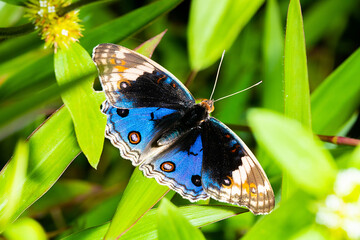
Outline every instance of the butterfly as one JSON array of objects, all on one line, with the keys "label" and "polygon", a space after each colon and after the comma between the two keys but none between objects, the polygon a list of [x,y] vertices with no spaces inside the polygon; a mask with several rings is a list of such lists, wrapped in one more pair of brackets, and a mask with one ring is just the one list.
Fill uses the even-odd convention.
[{"label": "butterfly", "polygon": [[122,157],[131,161],[134,166],[138,166],[145,176],[155,178],[160,184],[169,186],[173,190],[192,202],[211,197],[219,201],[246,207],[255,214],[266,214],[272,211],[275,203],[273,190],[265,173],[254,155],[239,137],[223,123],[209,115],[214,109],[214,100],[209,99],[196,103],[194,98],[187,88],[172,74],[154,61],[138,53],[124,47],[113,44],[100,44],[93,49],[93,60],[98,68],[99,78],[107,99],[103,103],[102,111],[107,117],[107,122],[105,134],[112,144],[118,148]]}]

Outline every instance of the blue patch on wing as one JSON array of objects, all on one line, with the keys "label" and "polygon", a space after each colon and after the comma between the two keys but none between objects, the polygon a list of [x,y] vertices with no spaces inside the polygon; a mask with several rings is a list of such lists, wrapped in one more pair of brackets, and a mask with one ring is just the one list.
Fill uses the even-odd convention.
[{"label": "blue patch on wing", "polygon": [[181,150],[177,147],[156,158],[157,159],[140,166],[146,176],[153,177],[161,184],[169,186],[184,197],[192,201],[209,198],[201,186],[201,177],[202,161],[203,155],[201,138],[198,134],[194,143],[186,150]]},{"label": "blue patch on wing", "polygon": [[138,165],[137,159],[138,161],[141,154],[145,149],[156,133],[156,125],[166,116],[170,115],[176,111],[172,109],[158,108],[154,107],[129,109],[121,109],[111,106],[106,100],[104,103],[103,111],[107,116],[107,120],[106,137],[110,139],[114,145],[119,148],[122,157],[131,160],[134,165]]}]

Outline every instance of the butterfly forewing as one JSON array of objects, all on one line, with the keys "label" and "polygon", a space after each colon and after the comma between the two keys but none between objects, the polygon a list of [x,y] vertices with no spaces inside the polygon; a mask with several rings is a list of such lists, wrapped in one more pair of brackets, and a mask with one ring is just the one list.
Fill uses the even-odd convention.
[{"label": "butterfly forewing", "polygon": [[113,106],[121,108],[154,107],[162,107],[176,109],[186,108],[194,104],[195,100],[191,94],[178,79],[162,67],[150,59],[124,47],[112,44],[101,44],[94,48],[93,55],[93,59],[97,66],[99,71],[100,82],[108,100]]},{"label": "butterfly forewing", "polygon": [[214,118],[210,118],[201,125],[202,129],[203,152],[202,183],[205,191],[212,197],[221,201],[248,207],[254,214],[265,214],[270,212],[274,206],[274,195],[270,183],[256,158],[248,148],[236,134],[219,121]]}]

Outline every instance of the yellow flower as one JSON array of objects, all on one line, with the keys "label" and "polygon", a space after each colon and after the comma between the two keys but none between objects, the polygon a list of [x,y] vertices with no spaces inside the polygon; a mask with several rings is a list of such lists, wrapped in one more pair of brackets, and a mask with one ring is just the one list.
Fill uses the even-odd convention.
[{"label": "yellow flower", "polygon": [[61,15],[57,12],[65,7],[70,5],[71,1],[67,0],[29,0],[26,16],[34,23],[35,27],[40,32],[41,38],[45,40],[45,47],[49,47],[54,46],[56,51],[58,47],[60,48],[64,48],[68,47],[71,42],[75,42],[82,36],[81,33],[82,28],[79,23],[80,21],[78,17],[78,10],[69,12]]}]

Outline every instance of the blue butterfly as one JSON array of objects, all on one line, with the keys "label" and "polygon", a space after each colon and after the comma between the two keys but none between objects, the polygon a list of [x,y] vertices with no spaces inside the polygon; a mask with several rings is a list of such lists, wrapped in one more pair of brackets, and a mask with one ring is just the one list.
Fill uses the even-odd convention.
[{"label": "blue butterfly", "polygon": [[132,164],[142,170],[145,176],[155,178],[158,183],[168,186],[185,198],[193,202],[202,199],[213,198],[220,201],[247,207],[253,214],[267,214],[274,208],[274,194],[266,174],[253,154],[238,136],[224,124],[209,115],[214,109],[213,100],[204,100],[200,103],[196,104],[193,96],[179,80],[164,68],[150,59],[124,47],[112,44],[100,44],[94,48],[93,59],[97,66],[102,87],[106,96],[102,111],[107,116],[106,137],[119,149],[122,157],[131,160]]}]

